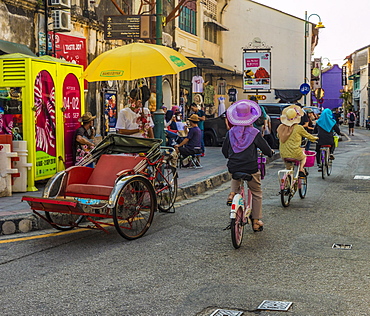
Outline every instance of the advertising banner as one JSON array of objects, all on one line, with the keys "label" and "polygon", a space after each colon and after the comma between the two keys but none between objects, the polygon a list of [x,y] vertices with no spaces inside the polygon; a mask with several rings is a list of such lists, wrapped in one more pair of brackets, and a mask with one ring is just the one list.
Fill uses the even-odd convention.
[{"label": "advertising banner", "polygon": [[116,102],[117,98],[117,91],[115,90],[105,90],[104,93],[104,104],[105,126],[105,131],[106,133],[111,132],[115,132],[115,128],[117,119],[117,106]]},{"label": "advertising banner", "polygon": [[246,90],[257,90],[255,89],[270,90],[271,88],[271,52],[243,52],[243,89]]},{"label": "advertising banner", "polygon": [[13,140],[22,140],[23,138],[22,110],[22,87],[0,87],[0,134],[11,134]]},{"label": "advertising banner", "polygon": [[54,175],[56,172],[56,132],[55,109],[55,88],[53,80],[48,71],[44,70],[39,72],[36,78],[34,88],[34,104],[35,118],[36,140],[36,179]]},{"label": "advertising banner", "polygon": [[64,135],[65,157],[65,167],[67,168],[73,165],[73,149],[74,135],[75,131],[79,128],[81,124],[78,120],[81,115],[81,93],[79,83],[77,77],[73,74],[68,74],[63,84],[63,97]]}]

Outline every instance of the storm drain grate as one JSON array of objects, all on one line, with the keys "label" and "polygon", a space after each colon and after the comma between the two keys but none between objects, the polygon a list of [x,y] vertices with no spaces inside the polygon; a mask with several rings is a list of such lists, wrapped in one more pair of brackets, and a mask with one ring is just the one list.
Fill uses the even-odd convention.
[{"label": "storm drain grate", "polygon": [[262,310],[281,311],[288,311],[288,310],[293,303],[292,302],[274,301],[264,300],[257,308],[257,310]]},{"label": "storm drain grate", "polygon": [[240,316],[244,313],[243,312],[230,310],[217,309],[217,310],[213,312],[210,316]]},{"label": "storm drain grate", "polygon": [[350,244],[346,244],[334,243],[332,246],[333,249],[347,250],[351,250],[352,249],[352,245]]}]

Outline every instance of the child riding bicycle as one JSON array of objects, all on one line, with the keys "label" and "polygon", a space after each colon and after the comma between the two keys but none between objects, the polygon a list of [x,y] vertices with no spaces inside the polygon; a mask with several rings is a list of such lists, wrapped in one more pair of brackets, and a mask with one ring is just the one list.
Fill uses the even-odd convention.
[{"label": "child riding bicycle", "polygon": [[329,159],[335,160],[333,155],[335,147],[334,144],[334,137],[333,133],[335,132],[339,135],[345,135],[340,132],[339,126],[334,118],[330,109],[327,108],[322,111],[320,118],[316,122],[315,128],[313,133],[318,135],[319,139],[316,146],[316,161],[319,166],[320,164],[320,147],[324,145],[330,145],[330,155]]},{"label": "child riding bicycle", "polygon": [[[304,152],[304,148],[301,148],[302,138],[306,138],[314,143],[318,138],[309,133],[299,124],[304,113],[300,106],[296,105],[292,105],[287,107],[282,111],[282,115],[280,117],[281,124],[277,128],[278,137],[280,141],[279,149],[281,158],[288,158],[295,159],[300,161],[299,170],[299,176],[302,177],[306,176],[306,173],[304,169],[304,166],[306,162],[306,156]],[[288,170],[291,166],[290,163],[285,163]]]},{"label": "child riding bicycle", "polygon": [[[251,214],[253,227],[253,232],[262,231],[264,223],[260,220],[262,217],[262,198],[261,177],[257,161],[258,157],[257,150],[258,147],[267,156],[272,157],[273,152],[259,130],[252,125],[261,115],[261,110],[256,102],[249,100],[241,100],[232,104],[227,110],[227,118],[232,127],[228,132],[222,147],[222,153],[228,160],[227,166],[230,173],[241,172],[251,174],[252,180],[248,182],[248,186],[252,194],[252,210]],[[241,180],[237,180],[231,179],[231,191],[227,200],[227,205],[231,205],[234,195],[240,192]]]}]

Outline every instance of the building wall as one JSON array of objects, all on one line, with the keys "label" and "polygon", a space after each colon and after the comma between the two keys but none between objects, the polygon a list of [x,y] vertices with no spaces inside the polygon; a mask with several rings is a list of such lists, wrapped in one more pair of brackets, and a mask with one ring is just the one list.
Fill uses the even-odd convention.
[{"label": "building wall", "polygon": [[340,98],[341,92],[339,92],[343,89],[342,82],[342,72],[341,68],[337,65],[333,65],[333,67],[327,69],[322,72],[322,88],[325,90],[324,101],[322,104],[323,107],[333,109],[341,106],[344,101]]},{"label": "building wall", "polygon": [[[271,84],[273,89],[298,89],[304,81],[305,29],[305,21],[282,12],[254,2],[245,0],[231,0],[224,11],[221,23],[229,28],[229,31],[221,33],[223,37],[222,56],[223,62],[230,65],[235,65],[239,71],[243,71],[242,64],[242,47],[246,47],[257,37],[261,39],[267,46],[271,47],[272,60],[271,67]],[[311,45],[309,40],[307,40],[307,75],[310,76],[310,55]],[[276,102],[273,90],[271,94],[266,94],[266,102]],[[307,97],[307,103],[310,99],[310,93]]]}]

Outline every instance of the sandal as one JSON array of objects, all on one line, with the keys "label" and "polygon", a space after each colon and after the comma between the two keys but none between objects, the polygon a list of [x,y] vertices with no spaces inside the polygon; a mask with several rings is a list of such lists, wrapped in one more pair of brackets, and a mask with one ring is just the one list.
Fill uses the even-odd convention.
[{"label": "sandal", "polygon": [[230,192],[230,193],[227,200],[227,206],[231,206],[232,204],[233,199],[236,193],[234,192]]},{"label": "sandal", "polygon": [[264,223],[261,220],[257,219],[252,219],[252,228],[254,232],[258,232],[263,231],[263,227]]},{"label": "sandal", "polygon": [[308,175],[303,171],[299,171],[299,177],[305,177]]}]

